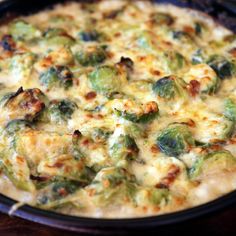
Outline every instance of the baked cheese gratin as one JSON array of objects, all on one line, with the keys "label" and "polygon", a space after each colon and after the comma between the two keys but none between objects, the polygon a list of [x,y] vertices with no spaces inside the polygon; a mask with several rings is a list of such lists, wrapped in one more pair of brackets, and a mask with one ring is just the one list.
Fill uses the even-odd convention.
[{"label": "baked cheese gratin", "polygon": [[1,172],[0,183],[0,192],[24,204],[71,215],[105,218],[116,218],[139,217],[162,214],[192,207],[208,202],[236,189],[236,138],[235,133],[236,111],[236,37],[232,32],[219,25],[203,13],[170,5],[155,4],[147,1],[105,0],[92,3],[80,3],[72,2],[56,5],[52,8],[26,17],[19,17],[4,23],[0,28],[0,165]]}]

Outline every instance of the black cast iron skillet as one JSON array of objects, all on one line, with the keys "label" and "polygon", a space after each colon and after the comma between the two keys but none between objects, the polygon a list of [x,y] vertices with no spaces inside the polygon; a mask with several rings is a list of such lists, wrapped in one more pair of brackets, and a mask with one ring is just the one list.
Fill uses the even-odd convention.
[{"label": "black cast iron skillet", "polygon": [[[12,215],[20,217],[25,219],[54,227],[82,233],[105,234],[112,234],[110,235],[122,234],[133,231],[139,232],[156,229],[161,227],[178,223],[219,211],[236,203],[236,191],[234,191],[222,197],[208,203],[189,209],[178,212],[157,216],[141,218],[125,219],[97,219],[91,218],[70,216],[39,209],[26,205],[13,212]],[[184,0],[157,0],[153,2],[170,3],[183,7],[188,7],[200,10],[212,16],[218,21],[236,33],[236,0]],[[13,14],[29,14],[40,10],[46,7],[52,7],[54,3],[66,1],[52,0],[42,1],[22,0],[6,0],[0,4],[0,20],[3,22]],[[9,198],[0,194],[0,212],[8,213],[11,208],[16,202]]]}]

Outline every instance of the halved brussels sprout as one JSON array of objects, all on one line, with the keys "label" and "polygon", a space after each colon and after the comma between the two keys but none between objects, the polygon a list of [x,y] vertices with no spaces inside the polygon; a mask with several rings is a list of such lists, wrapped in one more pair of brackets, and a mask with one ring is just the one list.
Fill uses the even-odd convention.
[{"label": "halved brussels sprout", "polygon": [[101,47],[97,47],[91,46],[86,49],[86,50],[76,53],[76,58],[79,63],[83,66],[94,66],[99,64],[105,61],[106,57],[106,51]]},{"label": "halved brussels sprout", "polygon": [[174,76],[168,76],[163,78],[162,78],[157,81],[153,84],[153,88],[152,88],[155,94],[156,94],[160,97],[166,99],[172,99],[178,96],[182,97],[183,96],[185,92],[184,90],[185,84],[183,80]]},{"label": "halved brussels sprout", "polygon": [[69,100],[65,100],[53,100],[50,102],[48,107],[45,112],[47,114],[43,115],[46,116],[46,120],[49,120],[53,122],[58,123],[64,122],[71,118],[72,115],[77,108],[77,105],[73,102]]},{"label": "halved brussels sprout", "polygon": [[70,202],[70,198],[69,197],[74,194],[83,186],[80,182],[71,180],[66,180],[61,179],[63,180],[56,180],[52,183],[40,190],[37,195],[37,205],[42,208],[45,209],[57,208],[62,206]]},{"label": "halved brussels sprout", "polygon": [[54,156],[46,158],[40,162],[37,168],[37,173],[38,173],[43,176],[49,176],[54,177],[52,176],[57,176],[69,179],[87,183],[88,182],[88,178],[84,162],[84,159],[80,158],[81,159],[75,159],[73,155],[69,154],[61,154],[63,155]]},{"label": "halved brussels sprout", "polygon": [[25,41],[31,40],[37,38],[41,36],[41,32],[34,26],[30,24],[23,20],[16,20],[11,23],[9,29],[10,34],[12,35],[15,40],[27,40]]},{"label": "halved brussels sprout", "polygon": [[224,113],[225,117],[226,117],[230,120],[236,122],[236,103],[233,99],[229,98],[227,99],[226,99],[224,103],[225,109]]},{"label": "halved brussels sprout", "polygon": [[210,94],[214,93],[218,90],[220,83],[220,81],[217,75],[213,69],[209,66],[206,64],[199,64],[191,67],[189,71],[185,74],[184,78],[184,82],[189,83],[194,80],[199,82],[200,86],[200,92],[202,93],[206,93]]},{"label": "halved brussels sprout", "polygon": [[107,95],[111,95],[111,94],[119,91],[120,89],[121,83],[118,70],[114,67],[110,66],[101,66],[97,68],[93,71],[93,72],[89,74],[89,79],[93,89],[98,92]]},{"label": "halved brussels sprout", "polygon": [[126,166],[128,160],[136,160],[139,152],[139,149],[134,139],[132,138],[128,135],[120,135],[112,145],[109,149],[110,153],[111,156],[114,162],[119,166]]},{"label": "halved brussels sprout", "polygon": [[210,176],[215,175],[220,172],[228,172],[231,170],[235,170],[236,168],[236,159],[229,151],[223,150],[219,150],[221,151],[214,151],[204,156],[199,158],[194,164],[189,173],[191,179],[195,180]]},{"label": "halved brussels sprout", "polygon": [[47,45],[56,45],[56,46],[60,45],[64,45],[71,46],[75,43],[75,39],[67,33],[64,29],[60,28],[49,28],[44,32],[43,36]]},{"label": "halved brussels sprout", "polygon": [[68,67],[64,66],[54,66],[52,67],[51,67],[40,75],[39,79],[42,85],[50,89],[54,87],[58,86],[62,87],[66,89],[70,88],[73,84],[73,74]]},{"label": "halved brussels sprout", "polygon": [[123,110],[115,109],[116,114],[122,117],[127,120],[137,123],[147,123],[151,121],[157,117],[159,111],[158,106],[156,102],[152,101],[145,104],[138,108],[138,110],[133,103],[126,102],[130,105],[126,105],[125,108],[127,109]]},{"label": "halved brussels sprout", "polygon": [[192,147],[196,144],[191,133],[188,127],[189,126],[187,126],[183,124],[174,123],[169,125],[165,128],[165,129],[161,131],[157,138],[157,145],[163,153],[169,156],[177,157],[184,153],[187,153],[190,149]]},{"label": "halved brussels sprout", "polygon": [[165,51],[164,57],[166,58],[167,62],[167,64],[169,68],[172,71],[170,72],[175,72],[183,68],[186,63],[186,61],[183,55],[175,51],[167,51],[166,53]]},{"label": "halved brussels sprout", "polygon": [[5,130],[9,135],[13,135],[17,132],[23,130],[25,130],[29,128],[32,128],[32,123],[26,120],[20,119],[15,119],[17,120],[13,120],[9,122],[8,122],[5,128]]},{"label": "halved brussels sprout", "polygon": [[96,30],[90,30],[86,31],[83,31],[79,32],[79,36],[82,41],[87,42],[94,41],[98,41],[99,37],[100,37],[100,33]]},{"label": "halved brussels sprout", "polygon": [[30,170],[27,163],[26,159],[22,156],[18,155],[15,153],[10,149],[6,150],[3,150],[0,154],[0,166],[4,173],[12,182],[16,187],[22,190],[31,192],[34,191],[35,187],[31,180],[30,179]]},{"label": "halved brussels sprout", "polygon": [[43,111],[45,107],[45,103],[46,99],[44,94],[38,89],[29,89],[25,90],[24,91],[22,87],[20,88],[19,88],[17,92],[7,94],[1,98],[0,102],[0,106],[5,110],[6,110],[9,115],[12,119],[25,119],[31,121],[32,121]]},{"label": "halved brussels sprout", "polygon": [[231,78],[233,75],[235,71],[235,65],[229,60],[223,56],[217,55],[213,55],[207,60],[207,64],[212,67],[212,68],[216,73],[220,79],[222,79]]},{"label": "halved brussels sprout", "polygon": [[110,135],[112,134],[111,131],[107,130],[104,128],[94,128],[92,131],[91,137],[93,140],[94,141],[100,143],[106,142]]},{"label": "halved brussels sprout", "polygon": [[135,181],[134,177],[128,174],[127,171],[121,168],[113,167],[108,167],[110,168],[105,168],[100,171],[96,176],[93,181],[86,189],[89,195],[97,206],[105,206],[116,203],[121,204],[125,201],[133,201],[133,199],[136,189]]},{"label": "halved brussels sprout", "polygon": [[157,12],[155,13],[151,16],[151,20],[156,24],[159,26],[165,25],[169,25],[168,26],[173,24],[174,22],[174,18],[169,14],[161,12]]}]

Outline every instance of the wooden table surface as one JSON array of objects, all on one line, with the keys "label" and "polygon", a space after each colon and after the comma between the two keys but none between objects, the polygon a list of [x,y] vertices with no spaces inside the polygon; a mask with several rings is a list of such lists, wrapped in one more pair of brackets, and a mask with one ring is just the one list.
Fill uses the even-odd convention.
[{"label": "wooden table surface", "polygon": [[[158,228],[155,232],[146,233],[135,233],[135,235],[147,235],[145,236],[154,235],[158,236],[163,235],[185,235],[192,236],[196,235],[201,236],[205,235],[212,236],[210,235],[219,236],[236,236],[236,205],[226,210],[214,214],[210,216],[188,222],[183,223],[176,225],[162,228]],[[6,215],[0,213],[0,236],[68,236],[83,235],[55,229],[35,223],[30,222],[19,218],[14,217],[10,217]]]}]

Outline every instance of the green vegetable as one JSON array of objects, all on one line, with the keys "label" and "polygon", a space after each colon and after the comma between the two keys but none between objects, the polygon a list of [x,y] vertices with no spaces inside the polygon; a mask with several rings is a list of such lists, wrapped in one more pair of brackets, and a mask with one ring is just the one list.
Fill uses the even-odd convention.
[{"label": "green vegetable", "polygon": [[57,86],[62,87],[65,89],[66,89],[70,88],[73,84],[73,74],[68,67],[64,66],[53,66],[55,67],[50,67],[47,71],[43,72],[40,76],[39,79],[42,85],[43,85],[49,89],[50,89]]},{"label": "green vegetable", "polygon": [[173,24],[174,23],[174,19],[170,14],[159,12],[157,12],[153,14],[151,18],[153,22],[159,26],[165,25],[169,25],[168,26]]},{"label": "green vegetable", "polygon": [[28,128],[32,128],[32,123],[26,120],[20,119],[15,119],[17,120],[13,120],[9,122],[8,122],[5,128],[5,130],[9,135],[13,135],[17,132],[22,130],[26,130]]},{"label": "green vegetable", "polygon": [[195,144],[195,142],[189,129],[186,125],[182,124],[175,123],[171,124],[163,130],[161,132],[158,136],[157,139],[157,146],[160,148],[161,152],[162,152],[168,156],[172,156],[177,157],[184,153],[188,152],[192,146],[193,147]]},{"label": "green vegetable", "polygon": [[96,176],[91,184],[86,189],[87,191],[92,193],[92,199],[96,206],[105,206],[110,204],[119,203],[124,203],[124,201],[132,201],[136,190],[136,186],[134,177],[128,174],[127,171],[121,168],[113,167],[108,167],[110,168],[105,168],[100,171]]},{"label": "green vegetable", "polygon": [[43,35],[45,40],[45,44],[50,45],[54,45],[58,46],[64,45],[71,46],[75,43],[75,39],[67,33],[64,29],[58,28],[49,28]]},{"label": "green vegetable", "polygon": [[143,105],[142,109],[141,107],[141,112],[137,113],[132,112],[132,107],[129,109],[122,111],[115,109],[117,115],[122,117],[127,120],[131,121],[135,123],[147,123],[151,121],[157,117],[159,111],[158,106],[156,102],[150,102],[148,103]]},{"label": "green vegetable", "polygon": [[167,99],[172,99],[176,97],[176,96],[180,96],[180,97],[184,95],[184,87],[185,85],[183,80],[179,78],[172,76],[168,76],[163,78],[162,78],[157,81],[153,84],[153,88],[152,88],[155,94],[157,94],[159,97]]},{"label": "green vegetable", "polygon": [[230,120],[236,122],[236,104],[233,99],[227,98],[229,99],[226,99],[224,104],[225,108],[224,114],[225,116],[226,117]]},{"label": "green vegetable", "polygon": [[229,172],[236,169],[236,159],[230,152],[225,150],[220,150],[222,151],[215,151],[208,154],[204,156],[199,158],[194,164],[189,173],[191,179],[201,179],[201,178],[210,176],[218,173],[223,171]]},{"label": "green vegetable", "polygon": [[48,119],[53,122],[58,123],[64,122],[71,118],[72,115],[77,108],[77,105],[73,102],[69,100],[65,100],[65,99],[63,100],[55,100],[51,101],[46,111]]},{"label": "green vegetable", "polygon": [[173,51],[169,51],[164,53],[166,54],[164,55],[167,61],[168,66],[172,72],[175,72],[181,69],[185,66],[186,62],[186,61],[183,55],[177,52]]},{"label": "green vegetable", "polygon": [[132,138],[128,135],[120,135],[116,140],[112,146],[110,148],[110,154],[114,162],[117,163],[118,166],[126,165],[127,161],[132,160],[136,160],[138,155],[139,151],[138,147],[134,139]]},{"label": "green vegetable", "polygon": [[205,59],[203,55],[203,53],[202,49],[198,49],[197,52],[196,50],[192,56],[192,64],[194,65],[204,63]]},{"label": "green vegetable", "polygon": [[94,30],[90,30],[88,31],[81,31],[79,34],[80,39],[85,42],[95,41],[99,41],[98,40],[100,36],[100,32],[99,34],[98,31]]},{"label": "green vegetable", "polygon": [[117,69],[115,67],[109,66],[101,66],[97,68],[93,71],[93,72],[89,74],[89,79],[93,89],[98,92],[107,95],[111,95],[111,94],[119,91],[121,82],[119,78],[119,74]]},{"label": "green vegetable", "polygon": [[26,41],[31,40],[37,38],[41,36],[41,32],[34,26],[30,24],[25,21],[21,20],[16,20],[11,23],[9,29],[10,34],[12,35],[15,40],[21,40]]},{"label": "green vegetable", "polygon": [[94,66],[99,64],[105,61],[106,57],[106,53],[104,49],[101,47],[90,47],[86,49],[86,50],[78,52],[76,55],[76,58],[79,63],[83,66]]},{"label": "green vegetable", "polygon": [[235,72],[235,66],[231,61],[224,57],[219,55],[213,55],[208,59],[207,64],[212,67],[213,71],[214,69],[215,71],[221,80],[222,79],[231,78]]},{"label": "green vegetable", "polygon": [[9,93],[3,96],[0,100],[0,106],[4,109],[10,114],[12,119],[26,119],[24,120],[32,121],[44,110],[45,106],[46,99],[44,94],[38,89],[30,89],[24,90],[21,86],[16,93]]},{"label": "green vegetable", "polygon": [[107,141],[107,140],[111,134],[112,133],[108,130],[101,128],[94,128],[92,131],[91,137],[93,140],[94,141],[99,143],[103,143]]},{"label": "green vegetable", "polygon": [[30,170],[27,163],[25,158],[22,156],[20,156],[15,153],[10,149],[6,150],[3,150],[0,154],[0,166],[2,169],[4,173],[12,182],[16,187],[22,190],[32,192],[35,188],[31,180],[30,179]]}]

